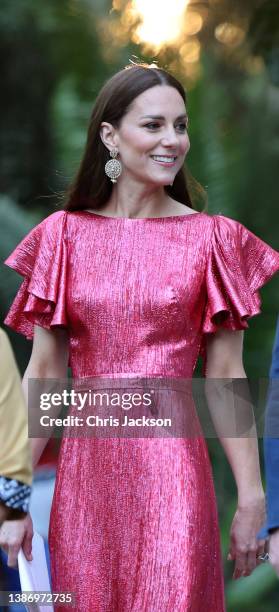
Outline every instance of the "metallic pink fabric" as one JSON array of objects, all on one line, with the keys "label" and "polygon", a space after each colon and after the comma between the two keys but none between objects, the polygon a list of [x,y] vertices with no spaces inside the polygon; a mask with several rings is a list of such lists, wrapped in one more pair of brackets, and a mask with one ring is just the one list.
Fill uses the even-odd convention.
[{"label": "metallic pink fabric", "polygon": [[[279,269],[279,254],[237,221],[221,215],[211,216],[205,213],[146,219],[110,218],[85,211],[73,212],[59,211],[49,216],[28,234],[5,262],[26,277],[4,322],[32,339],[34,323],[48,329],[60,325],[68,327],[70,341],[70,365],[74,377],[110,376],[128,376],[192,378],[199,352],[205,359],[205,337],[222,327],[233,330],[248,328],[247,318],[260,312],[259,288]],[[225,609],[217,510],[210,464],[205,441],[201,438],[124,439],[62,439],[50,527],[50,547],[53,591],[75,591],[77,598],[76,612],[221,612]]]}]

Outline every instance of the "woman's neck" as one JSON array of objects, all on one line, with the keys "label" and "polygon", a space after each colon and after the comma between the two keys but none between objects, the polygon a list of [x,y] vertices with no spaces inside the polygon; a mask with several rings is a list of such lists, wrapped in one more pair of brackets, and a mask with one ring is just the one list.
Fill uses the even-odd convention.
[{"label": "woman's neck", "polygon": [[111,197],[101,210],[110,215],[131,218],[141,217],[162,216],[167,215],[172,213],[177,214],[183,210],[182,208],[184,205],[171,199],[166,193],[163,186],[155,187],[135,184],[129,185],[119,182],[119,184],[114,185]]}]

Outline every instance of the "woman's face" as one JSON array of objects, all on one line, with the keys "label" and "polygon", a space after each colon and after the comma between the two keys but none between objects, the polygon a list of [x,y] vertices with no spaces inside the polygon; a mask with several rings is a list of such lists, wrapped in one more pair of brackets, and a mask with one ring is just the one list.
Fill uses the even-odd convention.
[{"label": "woman's face", "polygon": [[119,156],[123,166],[122,179],[128,176],[138,180],[160,186],[172,184],[176,175],[183,164],[186,155],[190,147],[187,131],[187,115],[183,99],[175,88],[167,85],[159,85],[151,88],[142,93],[134,100],[128,113],[123,117],[119,129],[115,131],[114,141],[119,151]]}]

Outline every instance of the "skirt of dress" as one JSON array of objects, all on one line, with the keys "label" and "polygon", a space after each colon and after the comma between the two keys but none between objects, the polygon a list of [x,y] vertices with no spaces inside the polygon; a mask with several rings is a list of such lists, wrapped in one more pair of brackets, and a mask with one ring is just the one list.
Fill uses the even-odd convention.
[{"label": "skirt of dress", "polygon": [[[73,592],[76,599],[74,612],[205,612],[225,612],[224,589],[216,501],[209,458],[205,440],[201,438],[109,439],[79,439],[63,438],[61,446],[50,523],[49,541],[50,547],[52,586],[53,592]],[[58,605],[54,610],[64,612],[65,608]]]}]

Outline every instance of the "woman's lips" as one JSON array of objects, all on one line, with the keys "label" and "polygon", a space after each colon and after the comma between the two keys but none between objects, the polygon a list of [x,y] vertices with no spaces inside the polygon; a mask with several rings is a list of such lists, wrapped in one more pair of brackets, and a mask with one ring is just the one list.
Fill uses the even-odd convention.
[{"label": "woman's lips", "polygon": [[151,156],[151,159],[156,163],[163,166],[167,167],[171,167],[175,165],[177,160],[177,156],[159,156],[155,155],[157,156]]}]

